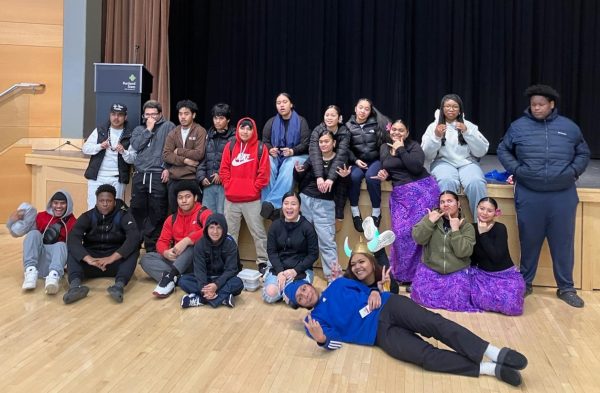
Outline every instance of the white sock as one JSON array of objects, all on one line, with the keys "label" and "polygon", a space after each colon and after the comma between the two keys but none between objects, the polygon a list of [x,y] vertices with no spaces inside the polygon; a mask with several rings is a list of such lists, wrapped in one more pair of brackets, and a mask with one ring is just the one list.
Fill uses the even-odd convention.
[{"label": "white sock", "polygon": [[360,215],[360,211],[358,206],[351,206],[351,212],[353,217],[361,216]]},{"label": "white sock", "polygon": [[500,349],[496,347],[491,344],[489,344],[484,353],[484,355],[494,362],[497,362],[500,350]]},{"label": "white sock", "polygon": [[381,213],[381,209],[379,208],[372,208],[372,216],[374,217],[378,217]]},{"label": "white sock", "polygon": [[497,365],[495,363],[491,362],[481,362],[480,365],[480,375],[486,375],[495,376],[495,370]]}]

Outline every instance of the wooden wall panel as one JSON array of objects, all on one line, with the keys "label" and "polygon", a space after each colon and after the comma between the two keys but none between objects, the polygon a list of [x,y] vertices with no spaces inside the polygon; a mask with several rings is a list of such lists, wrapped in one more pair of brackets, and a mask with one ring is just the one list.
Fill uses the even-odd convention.
[{"label": "wooden wall panel", "polygon": [[63,27],[60,25],[56,25],[6,22],[0,21],[0,44],[16,45],[35,46],[62,47],[63,35]]},{"label": "wooden wall panel", "polygon": [[[0,116],[8,115],[8,124],[25,125],[32,127],[60,127],[61,119],[62,71],[62,48],[21,46],[11,45],[0,45],[0,70],[7,70],[0,73],[0,89],[4,90],[16,83],[23,82],[45,83],[46,88],[43,92],[34,94],[24,93],[13,97],[0,106]],[[26,118],[21,118],[20,110],[27,111]],[[6,109],[6,108],[12,106],[17,108]],[[7,125],[3,120],[0,124]],[[14,115],[19,113],[19,117]]]},{"label": "wooden wall panel", "polygon": [[14,147],[0,154],[0,184],[3,187],[2,198],[0,198],[0,220],[5,223],[8,216],[22,201],[31,201],[32,187],[32,180],[31,167],[25,164],[25,155],[31,152],[31,147]]},{"label": "wooden wall panel", "polygon": [[34,82],[46,84],[46,90],[37,94],[23,93],[13,96],[0,105],[0,124],[4,127],[27,129],[26,136],[34,136],[55,137],[60,135],[61,117],[62,71],[63,0],[0,0],[0,72],[0,92],[19,82]]},{"label": "wooden wall panel", "polygon": [[21,0],[17,1],[11,0],[0,0],[0,8],[2,12],[0,15],[0,21],[5,21],[25,23],[63,25],[63,0]]}]

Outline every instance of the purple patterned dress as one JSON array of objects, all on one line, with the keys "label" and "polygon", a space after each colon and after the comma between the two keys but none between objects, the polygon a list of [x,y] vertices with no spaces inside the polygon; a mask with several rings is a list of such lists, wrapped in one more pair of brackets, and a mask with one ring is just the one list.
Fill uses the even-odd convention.
[{"label": "purple patterned dress", "polygon": [[521,315],[523,310],[525,283],[518,269],[514,265],[509,252],[508,243],[508,233],[505,225],[496,221],[490,230],[480,235],[477,224],[472,224],[476,234],[476,241],[471,258],[471,297],[473,304],[485,311],[492,311],[510,315]]},{"label": "purple patterned dress", "polygon": [[490,272],[474,267],[470,268],[471,280],[471,300],[473,305],[484,311],[491,311],[513,316],[522,314],[524,301],[525,287],[525,282],[517,267],[513,266],[505,270],[496,272]]},{"label": "purple patterned dress", "polygon": [[427,212],[427,208],[431,209],[437,206],[440,192],[437,181],[431,176],[425,178],[394,187],[389,199],[389,205],[391,220],[391,228],[397,237],[391,248],[390,258],[391,274],[399,282],[412,282],[417,266],[421,260],[422,246],[416,244],[412,237],[412,228]]},{"label": "purple patterned dress", "polygon": [[412,286],[411,298],[420,305],[429,308],[444,309],[452,311],[457,311],[476,312],[481,310],[471,303],[471,282],[470,267],[448,274],[441,274],[431,269],[421,262],[417,267]]}]

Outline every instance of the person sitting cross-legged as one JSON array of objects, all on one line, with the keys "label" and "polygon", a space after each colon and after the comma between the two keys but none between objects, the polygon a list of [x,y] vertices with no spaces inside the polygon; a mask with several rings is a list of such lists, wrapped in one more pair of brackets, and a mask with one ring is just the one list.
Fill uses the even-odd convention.
[{"label": "person sitting cross-legged", "polygon": [[208,304],[215,308],[222,304],[234,308],[234,297],[240,294],[243,289],[243,282],[237,275],[242,268],[237,244],[227,232],[228,228],[225,216],[221,214],[213,214],[207,218],[204,229],[204,235],[194,246],[193,268],[194,274],[183,274],[178,284],[188,294],[182,297],[181,308],[196,307]]},{"label": "person sitting cross-legged", "polygon": [[134,273],[139,254],[140,236],[135,220],[122,200],[116,198],[116,188],[111,185],[105,184],[98,187],[96,191],[96,207],[82,214],[77,220],[67,240],[68,254],[67,261],[69,288],[62,298],[66,305],[82,299],[88,295],[89,287],[82,285],[83,278],[104,277],[115,277],[115,284],[107,288],[108,293],[118,303],[122,303],[124,289]]},{"label": "person sitting cross-legged", "polygon": [[204,224],[211,211],[202,206],[197,200],[199,188],[195,181],[189,180],[182,180],[175,185],[174,192],[177,198],[178,211],[172,215],[167,217],[164,223],[163,228],[156,244],[157,252],[146,253],[141,259],[140,264],[143,270],[158,283],[153,292],[156,297],[163,298],[168,297],[175,289],[178,279],[182,274],[192,272],[193,249],[194,245],[203,235]]}]

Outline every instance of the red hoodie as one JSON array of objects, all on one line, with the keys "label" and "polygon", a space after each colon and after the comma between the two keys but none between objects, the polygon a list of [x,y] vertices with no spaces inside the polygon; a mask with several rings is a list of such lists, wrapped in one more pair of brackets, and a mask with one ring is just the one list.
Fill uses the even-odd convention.
[{"label": "red hoodie", "polygon": [[[269,184],[270,170],[270,164],[267,146],[264,146],[260,161],[258,159],[258,150],[259,144],[256,125],[253,119],[246,117],[239,120],[237,124],[235,137],[236,137],[235,145],[232,152],[230,152],[230,144],[233,142],[228,142],[223,151],[222,159],[219,174],[223,184],[226,198],[231,202],[237,203],[254,201],[261,198],[261,190]],[[239,130],[241,122],[248,119],[253,125],[253,132],[249,140],[244,144],[239,137]]]},{"label": "red hoodie", "polygon": [[212,214],[211,209],[206,209],[201,213],[200,218],[201,223],[197,222],[198,213],[203,206],[197,201],[192,210],[186,213],[179,208],[174,224],[171,214],[166,218],[160,235],[156,244],[156,251],[162,255],[165,251],[184,238],[189,237],[194,244],[203,236],[203,228],[207,218]]}]

